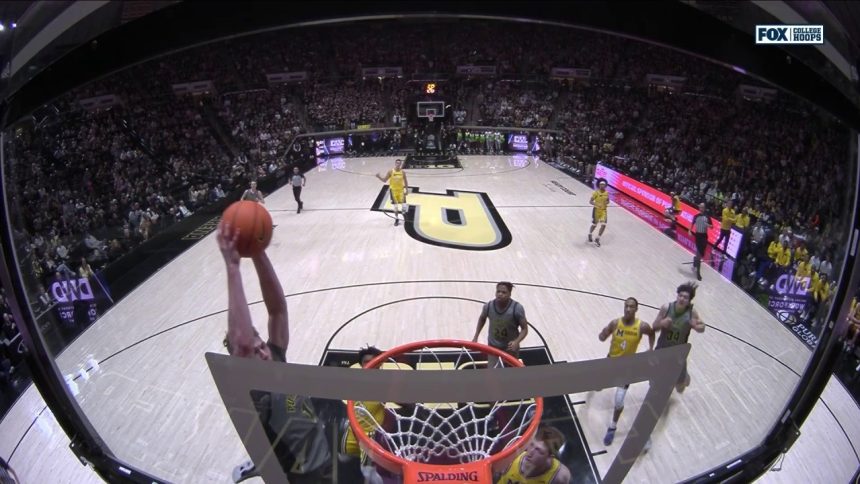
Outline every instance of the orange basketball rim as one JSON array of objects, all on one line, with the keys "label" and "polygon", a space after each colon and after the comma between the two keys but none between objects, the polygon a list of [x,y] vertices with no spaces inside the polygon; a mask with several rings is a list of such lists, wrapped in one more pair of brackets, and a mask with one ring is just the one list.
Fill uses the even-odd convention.
[{"label": "orange basketball rim", "polygon": [[[410,419],[397,415],[399,429],[419,427],[412,439],[390,438],[387,432],[378,422],[376,433],[383,433],[381,441],[387,442],[388,450],[363,429],[360,420],[363,416],[362,402],[347,401],[347,411],[350,425],[362,448],[375,463],[390,472],[402,475],[404,484],[431,482],[442,484],[469,483],[492,484],[493,471],[500,472],[505,470],[499,467],[506,463],[531,439],[538,427],[543,411],[543,399],[538,397],[526,402],[500,404],[496,401],[488,412],[492,418],[497,408],[518,407],[513,414],[518,416],[522,405],[527,407],[520,416],[522,423],[505,430],[510,424],[510,420],[497,436],[489,435],[463,436],[465,432],[479,432],[481,428],[488,428],[485,422],[478,422],[475,409],[482,404],[471,402],[460,405],[468,411],[461,412],[462,424],[455,426],[450,424],[451,416],[443,417],[443,423],[453,429],[448,433],[440,432],[435,428],[430,430],[430,435],[420,429],[421,425],[434,425],[425,417],[414,418],[406,425],[400,425],[399,418]],[[438,358],[434,349],[447,348],[460,351],[474,361],[474,353],[498,356],[505,367],[524,367],[523,363],[505,352],[486,345],[469,341],[453,340],[431,340],[402,345],[382,353],[368,363],[367,368],[379,368],[384,362],[403,361],[405,354],[418,351]],[[433,464],[423,457],[429,454],[420,446],[440,448],[445,448],[446,458],[453,454],[460,462],[452,464]],[[468,441],[462,447],[469,450],[460,453],[457,449],[462,440]],[[415,404],[431,414],[437,410]],[[410,452],[401,452],[400,446],[410,446]],[[476,452],[475,448],[483,446],[485,450]],[[503,439],[509,439],[506,445]]]}]

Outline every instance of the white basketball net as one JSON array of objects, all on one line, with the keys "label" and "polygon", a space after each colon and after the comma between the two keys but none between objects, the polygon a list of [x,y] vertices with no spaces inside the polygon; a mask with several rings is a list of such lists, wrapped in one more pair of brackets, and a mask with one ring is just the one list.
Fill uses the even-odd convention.
[{"label": "white basketball net", "polygon": [[[425,403],[409,404],[394,408],[390,405],[386,406],[387,422],[378,422],[372,413],[363,402],[355,401],[356,417],[371,437],[394,455],[413,462],[432,464],[461,464],[483,460],[515,443],[531,424],[536,405],[533,399],[507,401],[455,403]],[[419,354],[419,367],[426,368],[427,364],[423,361],[428,354],[443,370],[441,361],[435,351],[439,348],[424,348]],[[461,347],[454,368],[460,368],[462,363],[475,361],[471,352]],[[499,359],[500,366],[504,366],[504,360]],[[392,358],[391,363],[398,364]]]}]

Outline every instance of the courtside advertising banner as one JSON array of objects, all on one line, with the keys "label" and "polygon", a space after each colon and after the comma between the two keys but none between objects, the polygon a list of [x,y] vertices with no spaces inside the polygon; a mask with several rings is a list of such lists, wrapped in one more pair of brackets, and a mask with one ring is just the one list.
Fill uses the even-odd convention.
[{"label": "courtside advertising banner", "polygon": [[[595,177],[605,179],[610,186],[663,215],[666,208],[671,206],[671,199],[670,195],[648,185],[616,171],[601,164],[597,164],[595,171]],[[699,209],[682,202],[681,211],[677,218],[679,224],[686,229],[690,229],[694,216]],[[739,230],[732,228],[726,251],[730,257],[736,258],[742,238],[742,234]],[[719,219],[711,217],[711,225],[708,232],[708,240],[711,245],[717,240],[720,230],[720,223]]]}]

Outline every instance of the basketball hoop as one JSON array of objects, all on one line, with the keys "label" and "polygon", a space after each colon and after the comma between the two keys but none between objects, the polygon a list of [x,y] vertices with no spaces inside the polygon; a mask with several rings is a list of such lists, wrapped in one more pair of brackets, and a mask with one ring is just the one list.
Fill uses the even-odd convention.
[{"label": "basketball hoop", "polygon": [[[543,399],[539,397],[532,399],[485,403],[468,402],[448,403],[421,403],[395,408],[386,404],[386,416],[393,417],[394,425],[378,422],[363,402],[347,401],[347,411],[351,427],[362,448],[374,462],[390,472],[403,475],[403,483],[430,481],[437,483],[471,483],[492,484],[494,466],[513,456],[534,434],[540,422],[543,410]],[[503,367],[524,367],[518,359],[498,349],[479,343],[455,340],[431,340],[403,345],[384,352],[368,363],[367,368],[378,368],[387,362],[401,362],[409,352],[417,359],[417,367],[440,365],[436,369],[443,369],[441,354],[447,357],[457,356],[452,368],[477,367],[476,353],[498,356]],[[440,348],[449,348],[445,351],[433,351]]]},{"label": "basketball hoop", "polygon": [[433,123],[435,116],[434,114],[430,113],[427,117],[429,123]]}]

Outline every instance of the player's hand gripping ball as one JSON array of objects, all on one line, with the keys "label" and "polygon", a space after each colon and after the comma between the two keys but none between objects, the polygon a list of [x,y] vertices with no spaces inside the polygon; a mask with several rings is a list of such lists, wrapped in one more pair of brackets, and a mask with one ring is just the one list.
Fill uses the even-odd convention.
[{"label": "player's hand gripping ball", "polygon": [[232,204],[224,211],[220,224],[229,223],[232,228],[239,231],[236,247],[241,257],[251,257],[262,252],[269,244],[272,237],[273,225],[271,216],[264,206],[255,201],[242,200]]}]

